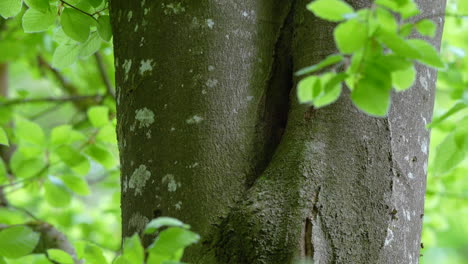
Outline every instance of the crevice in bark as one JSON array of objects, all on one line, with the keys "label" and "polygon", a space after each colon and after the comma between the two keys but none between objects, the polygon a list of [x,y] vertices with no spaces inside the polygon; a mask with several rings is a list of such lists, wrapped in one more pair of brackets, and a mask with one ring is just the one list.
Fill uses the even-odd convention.
[{"label": "crevice in bark", "polygon": [[305,227],[304,247],[305,257],[310,257],[312,258],[314,254],[314,249],[312,239],[312,222],[311,218],[306,218]]},{"label": "crevice in bark", "polygon": [[313,242],[313,224],[318,222],[317,221],[318,210],[317,203],[321,189],[319,186],[313,198],[313,202],[312,209],[310,217],[306,217],[304,236],[304,255],[306,259],[313,259],[315,251],[314,245]]},{"label": "crevice in bark", "polygon": [[260,102],[258,117],[259,121],[256,128],[257,138],[258,149],[262,149],[262,156],[255,165],[254,174],[246,179],[246,186],[248,190],[268,166],[282,138],[287,122],[287,118],[290,106],[289,95],[293,86],[293,70],[291,49],[292,39],[293,13],[295,0],[288,6],[289,10],[283,21],[281,26],[278,31],[277,39],[274,48],[274,58],[270,70],[270,75],[267,81],[267,88],[263,93]]}]

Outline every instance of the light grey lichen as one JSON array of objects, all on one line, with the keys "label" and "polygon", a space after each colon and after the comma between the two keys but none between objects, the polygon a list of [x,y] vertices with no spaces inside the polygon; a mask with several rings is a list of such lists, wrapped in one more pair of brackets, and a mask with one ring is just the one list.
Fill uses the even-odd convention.
[{"label": "light grey lichen", "polygon": [[176,210],[180,210],[182,205],[182,203],[183,202],[179,201],[174,205],[176,209]]},{"label": "light grey lichen", "polygon": [[147,168],[145,165],[140,165],[132,174],[128,183],[128,187],[132,189],[135,189],[135,196],[140,195],[142,195],[142,192],[144,187],[146,183],[150,178],[151,177],[151,173]]},{"label": "light grey lichen", "polygon": [[205,84],[207,85],[205,86],[212,88],[216,86],[217,86],[218,82],[218,80],[214,79],[208,79]]},{"label": "light grey lichen", "polygon": [[123,64],[123,68],[125,73],[125,82],[128,78],[128,75],[130,71],[132,64],[132,60],[126,59]]},{"label": "light grey lichen", "polygon": [[130,228],[135,230],[139,232],[143,230],[149,221],[149,219],[138,212],[137,212],[130,218],[129,223]]},{"label": "light grey lichen", "polygon": [[186,123],[189,124],[196,124],[201,123],[204,119],[201,117],[197,115],[195,115],[186,120]]},{"label": "light grey lichen", "polygon": [[178,189],[177,188],[181,186],[181,183],[176,182],[174,175],[170,174],[166,174],[162,179],[162,184],[167,183],[167,187],[169,192],[174,192]]},{"label": "light grey lichen", "polygon": [[130,22],[133,16],[133,15],[132,11],[129,11],[127,16],[128,22]]},{"label": "light grey lichen", "polygon": [[143,60],[140,62],[140,66],[139,71],[140,75],[144,75],[147,72],[151,72],[153,69],[153,60],[151,59],[146,59],[148,60]]},{"label": "light grey lichen", "polygon": [[164,14],[168,15],[171,14],[179,14],[183,12],[185,12],[185,7],[183,7],[181,3],[173,4],[175,3],[166,4],[162,3],[162,7],[164,11]]},{"label": "light grey lichen", "polygon": [[142,109],[138,109],[134,112],[136,113],[135,119],[139,122],[139,128],[143,128],[143,127],[147,128],[148,127],[152,124],[154,123],[154,113],[146,107]]},{"label": "light grey lichen", "polygon": [[215,23],[214,22],[212,19],[207,19],[206,22],[207,26],[211,29],[213,29]]}]

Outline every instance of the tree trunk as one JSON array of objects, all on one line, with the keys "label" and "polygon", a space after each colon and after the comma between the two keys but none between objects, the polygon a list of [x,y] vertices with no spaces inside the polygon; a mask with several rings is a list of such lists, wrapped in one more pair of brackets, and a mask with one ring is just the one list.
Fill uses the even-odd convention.
[{"label": "tree trunk", "polygon": [[[202,237],[202,242],[186,251],[185,260],[192,263],[290,263],[299,258],[311,258],[317,263],[417,263],[419,258],[429,134],[424,125],[431,119],[436,71],[418,65],[418,78],[413,88],[406,92],[393,95],[391,110],[387,118],[374,118],[360,112],[351,103],[348,92],[344,92],[339,101],[318,111],[299,104],[296,99],[294,71],[317,62],[335,51],[332,33],[334,25],[319,19],[305,9],[306,1],[241,0],[229,1],[136,1],[112,0],[110,5],[114,37],[117,95],[118,136],[121,159],[123,237],[142,230],[148,220],[162,215],[176,217],[190,224]],[[443,0],[429,2],[420,0],[419,4],[424,14],[443,13],[445,5]],[[440,44],[442,19],[435,18],[440,28],[432,44]],[[358,8],[369,4],[356,0],[352,4]]]}]

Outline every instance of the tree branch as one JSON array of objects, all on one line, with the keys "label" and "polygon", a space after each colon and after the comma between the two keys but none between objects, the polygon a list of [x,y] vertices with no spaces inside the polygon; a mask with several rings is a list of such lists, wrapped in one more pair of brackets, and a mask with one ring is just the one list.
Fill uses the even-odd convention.
[{"label": "tree branch", "polygon": [[94,54],[97,62],[98,69],[100,73],[100,75],[105,85],[106,89],[106,93],[114,98],[114,100],[116,99],[113,87],[106,71],[106,70],[102,56],[99,51]]},{"label": "tree branch", "polygon": [[42,98],[20,99],[15,99],[7,101],[3,103],[0,103],[0,107],[7,106],[22,104],[26,104],[47,103],[59,103],[74,102],[79,101],[92,100],[98,102],[102,101],[101,100],[104,96],[100,94],[96,94],[94,95],[83,95],[79,96],[59,97],[46,97]]}]

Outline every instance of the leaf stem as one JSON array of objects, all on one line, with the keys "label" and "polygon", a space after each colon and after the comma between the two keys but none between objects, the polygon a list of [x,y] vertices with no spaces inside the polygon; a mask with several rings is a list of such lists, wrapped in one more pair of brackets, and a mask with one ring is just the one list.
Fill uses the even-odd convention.
[{"label": "leaf stem", "polygon": [[97,20],[93,15],[93,14],[88,13],[74,6],[63,0],[61,0],[59,1],[65,5],[69,6],[69,7],[78,11],[86,15],[91,17],[91,18],[97,22]]}]

